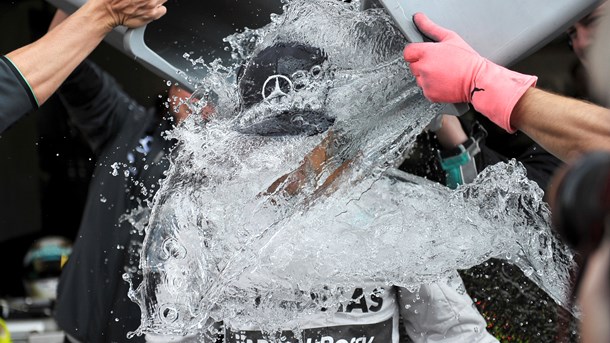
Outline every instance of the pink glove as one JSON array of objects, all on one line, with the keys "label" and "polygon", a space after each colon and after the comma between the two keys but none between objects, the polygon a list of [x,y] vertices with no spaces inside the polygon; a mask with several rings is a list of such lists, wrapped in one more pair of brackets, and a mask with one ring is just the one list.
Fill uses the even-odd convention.
[{"label": "pink glove", "polygon": [[511,133],[517,131],[510,125],[510,116],[515,105],[528,88],[536,85],[537,77],[518,73],[495,64],[481,56],[468,45],[465,41],[454,32],[438,26],[422,13],[416,13],[413,20],[422,33],[437,42],[417,43],[408,44],[404,50],[404,59],[410,63],[410,68],[424,94],[430,101],[444,103],[460,103],[467,102],[472,103],[475,109],[486,116],[494,123]]}]

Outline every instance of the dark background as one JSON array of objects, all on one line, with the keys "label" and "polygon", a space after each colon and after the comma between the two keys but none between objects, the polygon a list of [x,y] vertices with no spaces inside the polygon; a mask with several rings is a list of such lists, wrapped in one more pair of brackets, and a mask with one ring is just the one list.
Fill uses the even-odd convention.
[{"label": "dark background", "polygon": [[[69,124],[65,111],[54,96],[37,111],[31,114],[0,135],[0,261],[3,271],[0,283],[0,296],[8,295],[17,296],[22,295],[21,280],[21,262],[28,247],[36,237],[51,235],[61,235],[71,240],[75,239],[86,196],[90,174],[96,161],[77,130]],[[41,0],[0,1],[0,53],[5,54],[40,37],[45,31],[56,8]],[[113,75],[128,93],[145,106],[153,106],[158,100],[158,95],[167,88],[165,81],[122,53],[103,42],[90,57]],[[574,95],[575,89],[571,80],[576,60],[568,46],[566,37],[562,36],[538,52],[516,65],[515,69],[540,76],[539,87]]]}]

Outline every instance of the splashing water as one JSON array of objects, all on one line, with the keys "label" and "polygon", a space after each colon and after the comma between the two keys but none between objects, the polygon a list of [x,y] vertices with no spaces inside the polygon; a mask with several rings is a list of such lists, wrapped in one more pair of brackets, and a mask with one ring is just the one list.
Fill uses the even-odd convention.
[{"label": "splashing water", "polygon": [[[209,76],[203,81],[197,95],[214,99],[215,116],[208,122],[192,117],[169,135],[179,140],[168,175],[157,194],[147,229],[141,260],[143,280],[129,295],[142,309],[142,323],[136,334],[151,333],[166,335],[204,334],[213,321],[226,320],[250,323],[268,331],[283,327],[284,323],[349,300],[344,290],[360,286],[365,280],[382,286],[397,285],[413,289],[497,256],[515,264],[559,302],[564,302],[572,255],[553,236],[549,226],[549,210],[542,200],[542,191],[525,177],[525,169],[515,161],[487,168],[473,183],[453,190],[395,170],[417,135],[440,109],[425,100],[400,55],[405,41],[382,10],[357,11],[357,6],[330,0],[296,0],[287,2],[282,15],[274,16],[269,26],[228,37],[237,58],[246,60],[259,51],[279,42],[299,42],[322,48],[328,56],[320,78],[308,78],[304,85],[277,102],[265,102],[246,110],[240,107],[234,69],[211,63]],[[335,120],[329,131],[318,135],[258,136],[239,129],[287,111],[315,108]],[[312,152],[323,146],[324,155],[319,168],[314,167]],[[325,294],[312,299],[310,294]]]}]

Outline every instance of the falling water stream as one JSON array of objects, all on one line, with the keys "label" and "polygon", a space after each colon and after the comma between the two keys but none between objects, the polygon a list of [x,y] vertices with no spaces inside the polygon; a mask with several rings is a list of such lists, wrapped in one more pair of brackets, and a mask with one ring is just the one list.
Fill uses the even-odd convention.
[{"label": "falling water stream", "polygon": [[[416,291],[420,284],[432,282],[495,257],[516,265],[557,302],[564,303],[572,257],[567,249],[555,239],[549,225],[549,211],[540,189],[525,177],[525,169],[516,161],[489,166],[473,183],[454,190],[396,170],[416,137],[439,111],[439,106],[426,101],[400,54],[405,42],[383,10],[358,11],[357,5],[331,0],[292,0],[267,26],[228,37],[237,62],[229,67],[218,62],[204,66],[211,69],[196,93],[193,109],[213,104],[215,114],[207,121],[195,115],[167,135],[178,141],[167,176],[157,194],[146,229],[141,261],[142,282],[134,284],[130,296],[142,309],[142,324],[135,334],[202,335],[214,321],[246,322],[269,331],[323,308],[332,308],[352,296],[344,291],[368,283],[403,286]],[[329,58],[318,69],[299,72],[300,87],[277,101],[264,101],[252,108],[242,109],[235,80],[239,64],[263,49],[279,42],[296,42],[322,48]],[[304,109],[322,111],[335,121],[328,131],[315,135],[262,136],[245,132],[242,127],[272,121],[277,114]],[[311,167],[306,161],[320,146],[325,153],[320,168]],[[313,300],[309,294],[326,294]]]}]

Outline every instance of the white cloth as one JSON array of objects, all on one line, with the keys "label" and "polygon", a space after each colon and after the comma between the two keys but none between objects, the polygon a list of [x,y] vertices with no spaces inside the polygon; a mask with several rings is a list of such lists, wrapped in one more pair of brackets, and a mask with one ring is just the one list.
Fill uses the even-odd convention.
[{"label": "white cloth", "polygon": [[452,343],[463,342],[476,343],[499,342],[486,329],[486,322],[475,306],[471,298],[465,291],[461,279],[457,278],[450,283],[442,282],[421,286],[418,292],[412,292],[401,288],[398,293],[399,301],[407,335],[416,343]]},{"label": "white cloth", "polygon": [[[300,322],[298,327],[302,329],[302,343],[369,343],[373,342],[388,343],[398,343],[401,334],[406,334],[416,343],[455,343],[460,342],[479,343],[498,342],[486,329],[486,322],[474,305],[472,300],[465,291],[461,280],[458,276],[449,280],[445,280],[429,285],[422,285],[418,291],[412,292],[404,288],[394,287],[376,292],[370,288],[358,289],[354,291],[351,302],[332,315],[327,312],[309,316]],[[270,343],[263,334],[254,327],[249,327],[230,322],[225,322],[225,342],[254,343]],[[292,331],[287,330],[282,333],[283,342],[288,343],[299,342]],[[406,333],[399,333],[399,313],[403,318]],[[294,327],[294,323],[287,323],[286,327]]]}]

